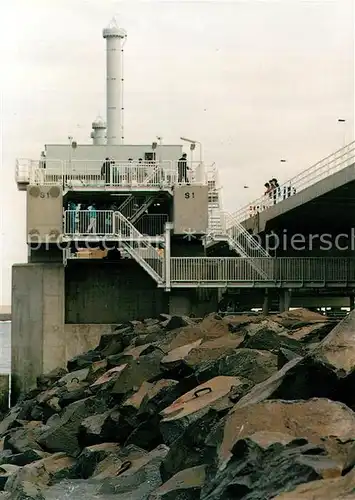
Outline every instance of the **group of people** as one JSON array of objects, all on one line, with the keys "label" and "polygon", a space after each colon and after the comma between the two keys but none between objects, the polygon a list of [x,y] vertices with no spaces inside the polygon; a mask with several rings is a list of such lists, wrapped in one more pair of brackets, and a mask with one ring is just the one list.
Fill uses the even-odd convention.
[{"label": "group of people", "polygon": [[[110,205],[106,204],[102,204],[98,207],[96,203],[86,204],[69,202],[66,207],[68,211],[66,215],[65,225],[66,223],[67,232],[72,234],[77,233],[87,234],[92,233],[110,233],[110,229],[112,228],[112,212],[118,211],[115,203]],[[102,211],[100,217],[98,217],[98,210]]]},{"label": "group of people", "polygon": [[[129,158],[127,167],[122,175],[130,182],[134,180],[139,182],[150,181],[154,183],[165,180],[164,172],[161,166],[154,161],[145,161],[141,158],[134,160],[133,158]],[[120,169],[114,169],[115,163],[114,159],[106,157],[101,168],[101,177],[105,184],[119,184],[121,179],[121,174]],[[184,183],[189,184],[189,178],[188,171],[190,170],[187,159],[187,155],[185,152],[179,159],[177,163],[178,169],[178,183]]]},{"label": "group of people", "polygon": [[291,187],[291,184],[288,185],[281,188],[276,178],[273,178],[264,184],[265,190],[264,195],[268,197],[271,203],[275,204],[279,201],[287,198],[296,193],[296,189]]}]

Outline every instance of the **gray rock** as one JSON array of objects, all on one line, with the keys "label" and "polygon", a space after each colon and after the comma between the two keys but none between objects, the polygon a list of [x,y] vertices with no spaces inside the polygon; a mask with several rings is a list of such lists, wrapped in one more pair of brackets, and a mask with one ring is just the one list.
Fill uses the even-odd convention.
[{"label": "gray rock", "polygon": [[43,451],[37,441],[41,433],[47,428],[40,422],[35,421],[27,423],[24,427],[20,428],[16,428],[9,431],[4,440],[4,446],[6,449],[10,449],[13,454],[26,452],[28,450],[36,450]]},{"label": "gray rock", "polygon": [[75,456],[79,453],[80,449],[78,441],[78,434],[79,428],[83,420],[89,416],[107,409],[106,405],[102,400],[92,397],[70,404],[64,411],[59,421],[53,425],[39,437],[39,443],[47,450],[54,452],[64,451],[69,455]]},{"label": "gray rock", "polygon": [[0,423],[0,436],[2,436],[10,429],[14,427],[18,427],[20,425],[16,422],[21,411],[21,407],[19,406],[15,406],[9,411],[5,417]]},{"label": "gray rock", "polygon": [[0,466],[0,490],[3,491],[6,484],[9,478],[17,473],[20,468],[19,466],[7,464],[4,464]]},{"label": "gray rock", "polygon": [[63,368],[57,368],[46,374],[40,375],[37,379],[37,385],[39,389],[44,390],[48,388],[60,379],[67,374],[67,370]]},{"label": "gray rock", "polygon": [[262,351],[251,349],[237,349],[234,354],[220,357],[211,361],[206,361],[197,366],[193,375],[188,378],[201,383],[218,376],[235,376],[244,378],[254,383],[258,383],[268,379],[271,375],[277,371],[277,355],[267,351]]},{"label": "gray rock", "polygon": [[125,369],[120,376],[113,387],[112,394],[121,395],[128,394],[136,388],[140,387],[143,382],[145,381],[149,382],[157,376],[161,374],[161,369],[160,362],[164,355],[161,351],[158,350],[144,356],[140,356],[139,359],[135,360],[129,365]]},{"label": "gray rock", "polygon": [[114,410],[110,409],[105,412],[92,415],[86,418],[81,422],[79,430],[79,439],[81,446],[89,446],[99,444],[105,442],[108,436],[110,429],[107,429],[107,423],[110,416]]},{"label": "gray rock", "polygon": [[75,466],[75,470],[76,476],[80,478],[85,479],[89,478],[94,472],[98,464],[111,455],[117,455],[121,449],[117,443],[103,443],[84,448],[83,450],[77,459]]},{"label": "gray rock", "polygon": [[82,369],[83,368],[89,367],[95,362],[101,360],[102,356],[100,352],[92,350],[80,355],[79,355],[68,361],[67,366],[69,372],[73,372],[73,371]]}]

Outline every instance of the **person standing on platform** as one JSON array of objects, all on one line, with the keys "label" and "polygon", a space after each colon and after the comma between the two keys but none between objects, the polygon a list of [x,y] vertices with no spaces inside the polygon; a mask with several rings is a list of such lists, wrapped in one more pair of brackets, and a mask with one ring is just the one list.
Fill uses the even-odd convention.
[{"label": "person standing on platform", "polygon": [[93,203],[88,207],[89,217],[89,224],[87,229],[87,233],[93,232],[94,233],[98,232],[97,231],[97,213],[96,208],[94,203]]},{"label": "person standing on platform", "polygon": [[187,170],[189,170],[189,168],[187,165],[187,155],[185,152],[180,159],[178,161],[178,183],[183,183],[189,184],[189,182],[187,174]]},{"label": "person standing on platform", "polygon": [[112,160],[110,160],[107,156],[101,168],[101,177],[105,182],[106,185],[111,183],[110,182],[111,174],[110,176],[111,170]]}]

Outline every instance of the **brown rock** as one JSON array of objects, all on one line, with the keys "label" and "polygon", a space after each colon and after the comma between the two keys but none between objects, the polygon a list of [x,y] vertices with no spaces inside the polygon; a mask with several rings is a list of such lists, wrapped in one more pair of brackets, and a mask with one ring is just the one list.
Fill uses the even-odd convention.
[{"label": "brown rock", "polygon": [[324,339],[327,334],[334,328],[335,324],[330,321],[326,322],[316,322],[312,324],[306,325],[289,331],[289,336],[293,339],[301,341],[304,343],[318,342]]},{"label": "brown rock", "polygon": [[179,500],[180,498],[184,498],[184,500],[194,500],[199,497],[200,492],[205,481],[206,475],[205,471],[206,466],[202,465],[180,471],[171,478],[150,495],[149,500]]},{"label": "brown rock", "polygon": [[355,492],[354,488],[355,482],[355,468],[345,476],[332,479],[327,479],[315,481],[300,485],[292,491],[287,493],[283,493],[275,497],[274,500],[355,500]]},{"label": "brown rock", "polygon": [[351,374],[355,367],[355,337],[354,333],[355,329],[355,311],[351,311],[349,315],[342,320],[313,351],[313,356],[316,360],[327,364],[332,371],[338,374],[339,377],[343,378]]},{"label": "brown rock", "polygon": [[287,328],[288,328],[298,323],[303,323],[324,322],[326,319],[326,317],[320,313],[314,312],[304,308],[296,308],[298,309],[291,310],[275,315],[269,316],[272,320]]},{"label": "brown rock", "polygon": [[227,377],[221,376],[210,380],[183,395],[167,408],[160,412],[162,419],[160,427],[165,442],[169,444],[173,441],[185,431],[187,427],[207,413],[210,407],[219,404],[231,407],[232,405],[228,397],[232,388],[244,383],[236,377]]},{"label": "brown rock", "polygon": [[186,344],[170,351],[167,355],[162,358],[161,363],[163,367],[169,368],[173,368],[184,360],[189,354],[192,350],[196,348],[202,343],[202,339],[198,339],[198,340],[190,344]]},{"label": "brown rock", "polygon": [[204,318],[200,323],[191,325],[174,330],[167,335],[165,340],[158,345],[166,352],[169,352],[174,349],[198,341],[199,339],[210,340],[227,335],[229,332],[228,324],[220,318],[214,314],[211,314]]},{"label": "brown rock", "polygon": [[118,379],[127,366],[127,364],[123,364],[121,365],[113,368],[108,371],[96,380],[91,386],[91,388],[95,388],[112,382]]},{"label": "brown rock", "polygon": [[261,430],[266,431],[292,435],[298,438],[305,438],[312,443],[324,446],[332,458],[341,464],[345,464],[355,436],[355,413],[343,404],[325,399],[312,399],[308,401],[284,401],[270,400],[248,405],[243,404],[242,400],[237,403],[227,417],[225,422],[223,440],[219,450],[220,461],[224,462],[230,457],[233,444],[239,439],[250,436]]},{"label": "brown rock", "polygon": [[242,328],[252,323],[256,324],[259,323],[265,319],[265,317],[261,315],[254,315],[243,314],[239,315],[228,315],[224,316],[223,320],[228,326],[230,331],[234,332],[238,331]]},{"label": "brown rock", "polygon": [[143,401],[145,397],[148,393],[150,389],[154,388],[154,384],[151,384],[147,382],[143,382],[138,391],[136,392],[131,396],[123,403],[121,408],[124,413],[124,410],[130,410],[128,411],[138,412]]},{"label": "brown rock", "polygon": [[226,356],[233,353],[235,349],[239,346],[243,339],[243,337],[238,337],[230,335],[220,337],[213,340],[209,340],[197,346],[190,350],[188,354],[185,358],[185,362],[189,367],[194,367],[205,361],[217,359],[222,356]]},{"label": "brown rock", "polygon": [[47,486],[55,475],[60,476],[61,473],[65,479],[65,474],[73,467],[75,460],[67,456],[63,453],[57,453],[33,463],[27,465],[23,467],[8,480],[5,487],[5,491],[11,491],[13,494],[22,492],[26,483],[30,483],[41,488]]}]

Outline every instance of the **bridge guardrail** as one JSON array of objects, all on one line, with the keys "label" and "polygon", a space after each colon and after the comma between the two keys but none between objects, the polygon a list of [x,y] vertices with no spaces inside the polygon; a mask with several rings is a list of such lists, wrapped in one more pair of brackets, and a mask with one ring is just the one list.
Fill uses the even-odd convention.
[{"label": "bridge guardrail", "polygon": [[237,222],[242,222],[255,215],[269,208],[275,204],[286,199],[337,172],[355,163],[355,140],[347,145],[318,162],[281,185],[272,192],[257,199],[249,203],[236,211],[232,215]]},{"label": "bridge guardrail", "polygon": [[266,277],[262,277],[258,271],[251,264],[251,258],[231,257],[171,257],[171,282],[189,283],[194,282],[219,282],[223,283],[240,282],[268,282],[281,283],[285,282],[296,283],[314,283],[318,286],[320,282],[331,284],[350,282],[355,283],[355,258],[339,257],[291,257],[269,258],[265,257],[253,258],[258,268],[263,270]]}]

